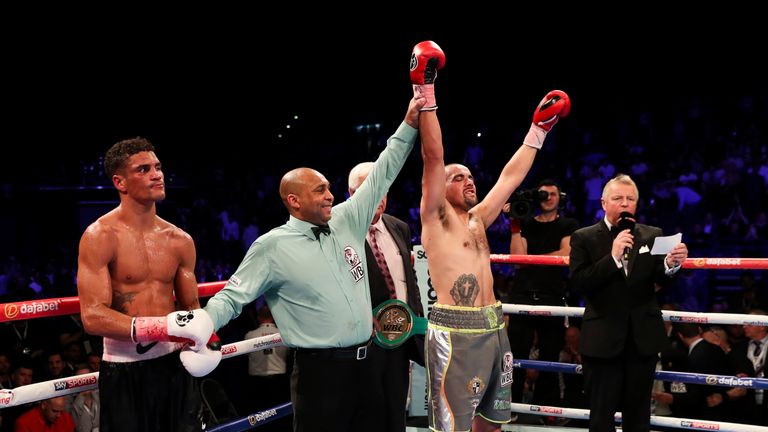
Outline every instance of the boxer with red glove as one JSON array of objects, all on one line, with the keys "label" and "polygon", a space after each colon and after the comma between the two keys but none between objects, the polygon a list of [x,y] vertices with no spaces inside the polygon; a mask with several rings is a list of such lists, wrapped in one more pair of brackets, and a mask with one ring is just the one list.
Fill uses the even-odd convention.
[{"label": "boxer with red glove", "polygon": [[537,149],[541,149],[546,135],[561,117],[566,117],[570,111],[570,100],[568,96],[565,92],[558,90],[552,90],[541,101],[534,113],[532,125],[524,140],[524,144]]},{"label": "boxer with red glove", "polygon": [[436,100],[434,90],[434,82],[436,78],[438,70],[443,68],[446,60],[444,52],[437,44],[432,41],[424,41],[416,44],[411,55],[410,68],[410,73],[415,98],[426,97],[426,104],[419,111],[431,111],[437,109]]}]

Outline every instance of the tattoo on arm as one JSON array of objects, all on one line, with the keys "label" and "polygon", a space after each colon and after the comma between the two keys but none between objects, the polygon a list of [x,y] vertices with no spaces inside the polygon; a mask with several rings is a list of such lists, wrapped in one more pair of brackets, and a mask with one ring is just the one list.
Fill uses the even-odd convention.
[{"label": "tattoo on arm", "polygon": [[112,308],[116,310],[124,313],[128,313],[127,305],[131,303],[137,294],[132,292],[124,293],[113,291]]},{"label": "tattoo on arm", "polygon": [[454,301],[456,306],[472,306],[479,293],[479,285],[476,276],[471,274],[465,274],[460,276],[454,283],[450,293]]}]

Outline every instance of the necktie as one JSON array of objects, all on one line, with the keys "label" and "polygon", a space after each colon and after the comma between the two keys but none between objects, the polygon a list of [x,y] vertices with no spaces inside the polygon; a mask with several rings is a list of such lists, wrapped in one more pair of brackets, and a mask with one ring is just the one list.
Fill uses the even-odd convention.
[{"label": "necktie", "polygon": [[387,285],[391,299],[396,299],[397,297],[393,278],[392,277],[387,265],[386,260],[377,243],[376,237],[377,231],[374,226],[369,226],[370,240],[370,245],[378,266]]},{"label": "necktie", "polygon": [[327,235],[329,235],[331,231],[330,232],[330,227],[327,225],[319,225],[321,226],[312,227],[312,230],[317,240],[319,240],[320,234],[323,233]]},{"label": "necktie", "polygon": [[[765,359],[763,359],[762,363],[760,362],[761,350],[762,341],[753,340],[752,343],[754,347],[752,354],[752,361],[754,366],[755,372],[755,377],[761,378],[765,375],[763,373],[765,366]],[[761,389],[757,389],[755,392],[755,401],[758,406],[762,405],[765,395],[765,391]]]}]

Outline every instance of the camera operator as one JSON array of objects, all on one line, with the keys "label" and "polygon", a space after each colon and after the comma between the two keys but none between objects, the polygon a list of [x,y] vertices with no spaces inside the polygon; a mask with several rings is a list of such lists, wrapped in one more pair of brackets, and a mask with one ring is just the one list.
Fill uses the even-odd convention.
[{"label": "camera operator", "polygon": [[[547,179],[539,183],[536,190],[528,194],[526,190],[516,196],[525,200],[530,196],[531,206],[541,209],[537,215],[520,220],[520,211],[526,210],[525,202],[511,203],[511,229],[510,254],[524,254],[568,256],[570,252],[570,236],[579,226],[575,219],[561,216],[559,212],[562,196],[559,186],[553,180]],[[557,362],[564,343],[565,327],[563,317],[509,315],[508,333],[513,354],[516,359],[528,359],[536,336],[539,360]],[[514,284],[508,299],[509,303],[518,304],[563,306],[565,302],[567,268],[560,266],[520,265],[516,272]],[[560,405],[560,391],[557,373],[542,372],[537,379],[533,393],[532,404],[555,406]],[[515,368],[512,395],[513,402],[521,402],[526,369]]]}]

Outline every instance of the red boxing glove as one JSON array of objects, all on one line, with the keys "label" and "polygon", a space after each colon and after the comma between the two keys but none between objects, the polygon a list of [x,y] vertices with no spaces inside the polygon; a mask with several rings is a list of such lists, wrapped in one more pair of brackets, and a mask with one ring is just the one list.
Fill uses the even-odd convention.
[{"label": "red boxing glove", "polygon": [[570,100],[568,96],[565,92],[558,90],[552,90],[541,101],[533,115],[533,124],[542,128],[547,132],[555,125],[560,117],[566,117],[570,111]]},{"label": "red boxing glove", "polygon": [[512,218],[509,220],[510,224],[510,230],[511,234],[521,233],[521,223],[519,219],[516,218]]},{"label": "red boxing glove", "polygon": [[436,78],[438,70],[443,68],[446,60],[445,55],[441,48],[435,43],[431,41],[424,41],[416,44],[411,55],[410,68],[410,74],[415,97],[424,97],[427,101],[421,111],[431,111],[437,109],[436,100],[434,92],[434,82]]},{"label": "red boxing glove", "polygon": [[529,131],[524,140],[524,144],[537,149],[541,149],[546,135],[561,117],[566,117],[570,111],[570,100],[568,96],[565,92],[558,90],[552,90],[542,100],[536,109],[533,116],[533,123]]}]

